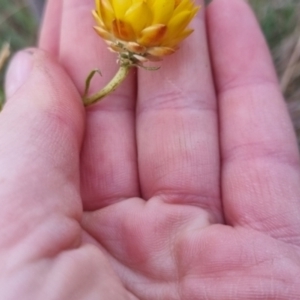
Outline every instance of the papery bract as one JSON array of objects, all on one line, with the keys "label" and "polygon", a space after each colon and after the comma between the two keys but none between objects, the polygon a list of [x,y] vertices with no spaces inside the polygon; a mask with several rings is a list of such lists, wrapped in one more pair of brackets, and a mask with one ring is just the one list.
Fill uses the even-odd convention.
[{"label": "papery bract", "polygon": [[106,41],[111,51],[120,53],[123,59],[137,60],[137,64],[142,63],[148,60],[155,61],[160,57],[174,53],[178,49],[177,45],[184,39],[192,33],[193,29],[187,28],[190,22],[196,14],[200,7],[195,5],[192,0],[96,0],[96,8],[92,13],[98,25],[94,27],[96,32]]}]

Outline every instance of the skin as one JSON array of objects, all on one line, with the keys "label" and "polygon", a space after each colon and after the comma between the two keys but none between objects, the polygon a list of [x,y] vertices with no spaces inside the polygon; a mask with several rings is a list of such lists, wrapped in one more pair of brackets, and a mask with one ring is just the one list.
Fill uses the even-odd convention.
[{"label": "skin", "polygon": [[80,98],[88,72],[95,67],[101,68],[103,76],[93,79],[92,92],[102,86],[116,72],[115,56],[108,52],[103,42],[91,29],[93,22],[90,12],[93,0],[50,0],[41,33],[40,48],[48,52],[34,49],[19,54],[19,68],[12,62],[7,75],[6,85],[8,101],[0,116],[0,299],[93,300],[153,300],[199,300],[300,299],[300,177],[299,156],[294,132],[278,84],[268,49],[252,12],[244,0],[214,0],[206,10],[202,10],[192,24],[196,31],[182,45],[177,53],[165,59],[158,72],[134,71],[119,89],[100,103],[84,110]]}]

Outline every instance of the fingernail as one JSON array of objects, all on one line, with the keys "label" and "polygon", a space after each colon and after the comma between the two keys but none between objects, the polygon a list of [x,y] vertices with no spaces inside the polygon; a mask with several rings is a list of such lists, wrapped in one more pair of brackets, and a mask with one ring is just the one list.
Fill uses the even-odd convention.
[{"label": "fingernail", "polygon": [[33,51],[29,50],[25,50],[17,53],[12,59],[8,67],[5,80],[5,87],[6,97],[9,98],[24,84],[29,76],[32,69],[33,63]]}]

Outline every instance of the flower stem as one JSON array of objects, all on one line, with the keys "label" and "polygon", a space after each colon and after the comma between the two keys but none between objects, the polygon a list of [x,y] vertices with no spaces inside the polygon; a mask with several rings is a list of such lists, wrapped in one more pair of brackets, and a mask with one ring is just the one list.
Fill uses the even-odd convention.
[{"label": "flower stem", "polygon": [[[117,72],[110,82],[102,89],[96,93],[90,96],[84,96],[83,98],[83,102],[85,106],[88,106],[95,103],[99,101],[110,93],[112,92],[124,81],[128,74],[132,65],[128,64],[121,64],[118,71]],[[93,72],[88,76],[86,83],[87,87],[89,86],[90,81],[95,73],[95,71],[91,71]]]}]

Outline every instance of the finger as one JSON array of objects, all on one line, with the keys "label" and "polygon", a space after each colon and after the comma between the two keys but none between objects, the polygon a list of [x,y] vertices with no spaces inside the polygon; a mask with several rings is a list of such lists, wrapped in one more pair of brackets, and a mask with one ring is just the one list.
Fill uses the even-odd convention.
[{"label": "finger", "polygon": [[53,55],[58,56],[59,49],[60,33],[61,20],[62,10],[62,1],[52,0],[48,0],[42,24],[39,41],[39,48],[47,51]]},{"label": "finger", "polygon": [[[133,72],[118,90],[106,98],[102,102],[87,109],[87,124],[82,155],[82,190],[85,208],[91,210],[110,204],[125,198],[138,195],[138,187],[136,157],[134,122],[135,108],[135,81]],[[89,0],[64,0],[61,34],[60,60],[81,92],[83,91],[85,79],[91,70],[97,68],[101,70],[103,77],[98,76],[92,83],[91,92],[98,90],[113,77],[117,69],[116,56],[108,52],[104,43],[93,30],[93,21],[91,13],[95,1]]]},{"label": "finger", "polygon": [[[56,225],[56,232],[51,234],[51,241],[57,241],[58,247],[63,247],[71,244],[78,239],[78,222],[81,217],[81,206],[79,186],[79,155],[83,130],[83,112],[79,96],[75,88],[61,67],[40,50],[20,52],[13,60],[9,68],[6,81],[6,89],[8,100],[0,116],[0,181],[1,185],[0,194],[0,230],[5,229],[5,233],[0,233],[0,247],[4,244],[16,243],[30,235],[35,241],[36,248],[41,250],[39,245],[49,239],[49,227]],[[65,230],[70,231],[70,238],[66,238]],[[50,225],[45,227],[39,225],[42,223]],[[38,233],[39,238],[34,234]]]},{"label": "finger", "polygon": [[139,166],[141,186],[144,197],[148,199],[156,195],[162,196],[165,201],[174,203],[189,204],[207,208],[220,220],[219,181],[219,167],[217,110],[207,48],[205,29],[204,10],[203,8],[190,26],[196,30],[187,40],[182,43],[178,52],[163,61],[160,71],[154,72],[139,71],[139,95],[137,125],[139,160]]},{"label": "finger", "polygon": [[248,226],[269,232],[275,236],[288,239],[299,238],[300,188],[299,156],[293,129],[286,107],[277,82],[276,76],[267,46],[253,14],[248,6],[244,1],[236,0],[229,1],[223,0],[215,0],[211,5],[208,11],[208,30],[211,42],[213,62],[219,97],[222,156],[223,165],[222,176],[223,199],[227,221],[231,224]]}]

